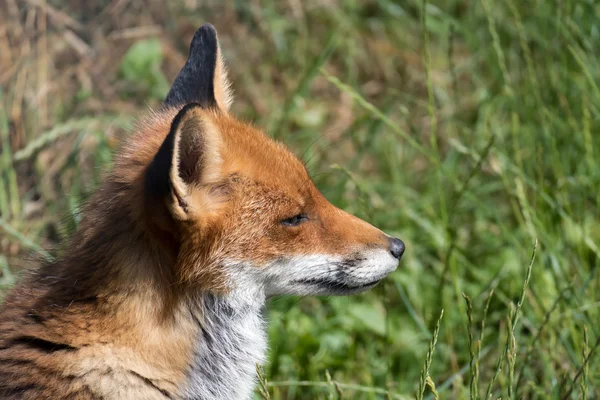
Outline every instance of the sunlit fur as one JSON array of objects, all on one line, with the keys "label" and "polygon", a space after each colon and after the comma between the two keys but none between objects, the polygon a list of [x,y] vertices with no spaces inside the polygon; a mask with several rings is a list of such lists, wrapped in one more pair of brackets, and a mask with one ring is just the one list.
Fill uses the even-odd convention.
[{"label": "sunlit fur", "polygon": [[[59,260],[30,274],[8,296],[0,313],[0,399],[76,398],[81,399],[171,399],[188,398],[212,400],[249,399],[254,385],[256,364],[265,361],[267,346],[262,313],[267,297],[277,294],[325,295],[358,293],[371,287],[396,268],[398,261],[389,251],[389,237],[367,223],[331,205],[314,186],[302,162],[284,146],[248,124],[239,121],[227,112],[227,87],[218,86],[217,108],[191,107],[181,114],[178,126],[171,126],[181,107],[159,109],[141,118],[133,134],[124,141],[112,171],[85,207],[80,226]],[[170,178],[169,193],[148,193],[151,165],[169,134],[175,135],[172,170],[159,172]],[[281,221],[302,213],[309,218],[297,226],[287,226]],[[223,65],[217,66],[215,82],[226,82]],[[192,177],[181,172],[182,165],[195,172]]]}]

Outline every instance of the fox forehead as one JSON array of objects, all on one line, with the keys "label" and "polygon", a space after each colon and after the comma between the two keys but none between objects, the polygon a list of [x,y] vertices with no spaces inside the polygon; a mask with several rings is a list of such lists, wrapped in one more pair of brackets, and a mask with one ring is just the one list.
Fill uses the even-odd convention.
[{"label": "fox forehead", "polygon": [[229,115],[218,113],[212,117],[212,121],[221,133],[222,143],[221,155],[222,159],[221,172],[223,176],[235,175],[244,177],[265,187],[272,188],[289,196],[293,200],[301,205],[314,193],[313,186],[304,164],[284,145],[272,139],[260,130],[255,128],[251,125],[240,121]]}]

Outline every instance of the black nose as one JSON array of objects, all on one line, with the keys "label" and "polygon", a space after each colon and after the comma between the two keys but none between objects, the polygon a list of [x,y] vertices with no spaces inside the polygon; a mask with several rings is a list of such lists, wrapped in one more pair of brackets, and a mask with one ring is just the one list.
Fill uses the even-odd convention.
[{"label": "black nose", "polygon": [[404,252],[405,248],[405,247],[404,243],[399,239],[391,237],[389,240],[390,240],[390,251],[393,256],[399,260],[400,260]]}]

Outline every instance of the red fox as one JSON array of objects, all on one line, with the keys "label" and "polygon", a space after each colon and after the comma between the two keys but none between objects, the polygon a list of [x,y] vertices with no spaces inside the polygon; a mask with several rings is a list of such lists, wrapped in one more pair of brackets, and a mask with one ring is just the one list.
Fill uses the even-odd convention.
[{"label": "red fox", "polygon": [[263,362],[268,348],[263,313],[266,299],[274,295],[349,295],[370,289],[396,268],[404,250],[404,243],[330,204],[314,186],[303,163],[282,145],[255,128],[234,118],[228,111],[232,98],[214,26],[206,24],[195,33],[187,62],[175,80],[161,108],[141,119],[133,135],[124,143],[106,180],[85,207],[80,227],[59,260],[43,266],[19,283],[6,299],[0,313],[0,399],[184,399],[223,400],[250,399],[255,382],[256,365]]}]

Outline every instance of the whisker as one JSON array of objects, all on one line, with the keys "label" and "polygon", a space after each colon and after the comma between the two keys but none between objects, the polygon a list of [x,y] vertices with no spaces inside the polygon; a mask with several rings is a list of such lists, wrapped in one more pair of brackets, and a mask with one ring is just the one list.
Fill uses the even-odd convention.
[{"label": "whisker", "polygon": [[309,164],[312,159],[318,155],[322,154],[325,150],[329,148],[335,144],[337,144],[337,141],[332,141],[326,145],[319,148],[305,163],[305,168],[307,168],[308,172],[315,164],[309,165],[311,164]]},{"label": "whisker", "polygon": [[328,129],[321,134],[310,143],[303,153],[301,159],[304,160],[304,155],[305,157],[306,153],[316,142],[324,137],[329,134],[339,130],[343,128],[339,127],[337,128],[332,128]]}]

